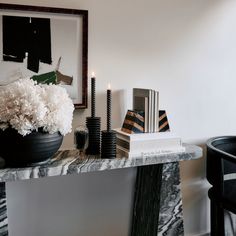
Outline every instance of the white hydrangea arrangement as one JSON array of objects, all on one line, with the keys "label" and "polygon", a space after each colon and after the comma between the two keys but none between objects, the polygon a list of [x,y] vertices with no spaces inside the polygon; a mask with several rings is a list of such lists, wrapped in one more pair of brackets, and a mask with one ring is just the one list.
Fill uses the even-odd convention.
[{"label": "white hydrangea arrangement", "polygon": [[72,100],[70,99],[66,90],[58,85],[41,85],[29,78],[24,78],[4,86],[0,86],[0,129],[4,130],[9,127],[16,129],[21,135],[25,136],[35,130],[41,129],[46,132],[51,133],[59,132],[63,135],[71,132],[74,107]]}]

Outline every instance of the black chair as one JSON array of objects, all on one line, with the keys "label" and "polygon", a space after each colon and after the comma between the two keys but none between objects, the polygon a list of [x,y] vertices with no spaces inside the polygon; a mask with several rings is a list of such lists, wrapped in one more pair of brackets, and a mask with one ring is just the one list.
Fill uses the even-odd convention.
[{"label": "black chair", "polygon": [[232,179],[233,175],[228,175],[236,172],[236,136],[224,136],[222,137],[218,137],[212,138],[207,141],[207,179],[212,186],[209,191],[208,194],[211,204],[211,236],[225,236],[224,217],[224,210],[227,210],[235,214],[236,214],[236,179]]}]

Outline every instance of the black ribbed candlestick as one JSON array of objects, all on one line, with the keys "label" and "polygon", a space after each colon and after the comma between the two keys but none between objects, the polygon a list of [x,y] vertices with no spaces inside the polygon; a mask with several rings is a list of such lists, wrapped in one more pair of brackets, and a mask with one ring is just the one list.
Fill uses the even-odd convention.
[{"label": "black ribbed candlestick", "polygon": [[95,117],[95,77],[92,77],[91,80],[91,117]]},{"label": "black ribbed candlestick", "polygon": [[101,151],[101,158],[108,159],[112,159],[116,157],[116,132],[112,130],[111,131],[103,130],[102,133]]},{"label": "black ribbed candlestick", "polygon": [[111,91],[109,88],[107,91],[107,132],[110,132],[111,130]]}]

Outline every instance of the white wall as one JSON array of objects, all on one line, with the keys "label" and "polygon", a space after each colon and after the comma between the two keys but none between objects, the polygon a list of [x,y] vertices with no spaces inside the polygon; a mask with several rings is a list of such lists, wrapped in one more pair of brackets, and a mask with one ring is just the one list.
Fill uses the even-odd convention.
[{"label": "white wall", "polygon": [[[235,134],[236,130],[235,122],[236,118],[235,100],[236,74],[236,2],[232,0],[181,0],[177,1],[163,0],[69,0],[65,1],[61,0],[48,1],[38,0],[37,4],[51,6],[84,9],[89,9],[89,71],[95,70],[97,77],[97,92],[98,102],[97,107],[98,115],[102,117],[103,127],[105,127],[105,90],[109,81],[112,85],[113,91],[113,128],[121,125],[126,110],[131,107],[131,87],[142,87],[153,88],[160,91],[160,107],[167,110],[172,130],[181,135],[184,141],[197,144],[204,144],[207,138],[218,135]],[[204,159],[200,160],[184,162],[181,166],[181,173],[183,181],[183,191],[186,235],[195,235],[209,231],[207,192],[208,185],[204,180],[205,173]],[[21,190],[17,187],[17,183],[8,184],[8,190],[12,193],[9,199],[9,204],[15,204],[15,216],[10,208],[9,214],[12,221],[21,214],[17,207],[23,200],[22,193],[34,187],[29,184],[22,184]],[[78,177],[72,177],[67,181],[71,186],[71,194],[77,194],[78,189],[72,187],[78,184],[82,193],[86,188],[86,183],[78,182]],[[75,111],[74,127],[85,122],[85,117],[89,115],[89,109],[84,111]],[[54,188],[53,182],[44,186],[35,180],[34,184],[39,187],[44,195],[49,189]],[[132,182],[127,181],[126,192],[117,186],[117,193],[123,192],[128,198],[133,196],[128,189],[133,187]],[[63,148],[69,148],[73,146],[73,136],[69,135],[64,139]],[[23,4],[36,4],[33,0],[8,0],[8,2]],[[50,208],[56,210],[58,200],[56,197]],[[118,235],[126,235],[127,230],[120,228]],[[77,201],[69,201],[68,206],[68,211]],[[126,177],[132,172],[124,173],[120,172],[120,178]],[[125,207],[122,201],[115,201],[121,208]],[[96,177],[100,184],[103,180],[99,173]],[[129,221],[129,208],[125,217]],[[60,185],[61,178],[58,178],[56,186]],[[113,189],[116,179],[110,187]],[[43,216],[49,221],[51,217]],[[111,216],[108,225],[113,221]],[[73,230],[67,235],[73,235]],[[38,202],[31,202],[31,206]],[[64,197],[70,193],[65,192]],[[19,199],[13,197],[19,195]],[[77,218],[81,216],[80,211]]]}]

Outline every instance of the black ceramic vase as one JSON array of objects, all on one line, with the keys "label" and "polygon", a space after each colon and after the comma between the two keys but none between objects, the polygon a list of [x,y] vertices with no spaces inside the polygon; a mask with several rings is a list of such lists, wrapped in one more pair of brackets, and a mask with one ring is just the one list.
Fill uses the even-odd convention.
[{"label": "black ceramic vase", "polygon": [[59,132],[52,134],[47,133],[42,131],[35,131],[25,136],[20,135],[16,130],[8,127],[5,131],[0,130],[0,156],[6,161],[6,166],[10,167],[14,167],[33,166],[46,163],[58,150],[62,144],[63,136]]}]

